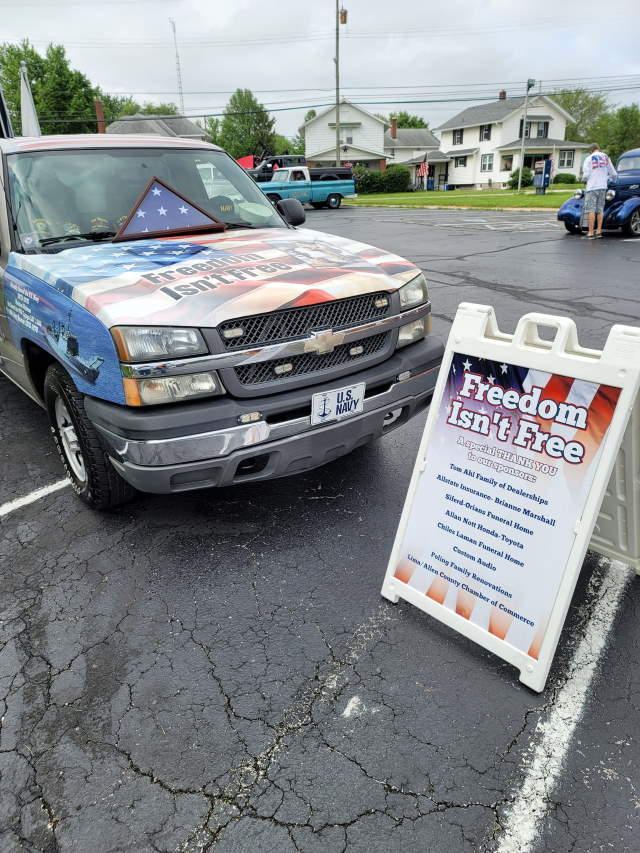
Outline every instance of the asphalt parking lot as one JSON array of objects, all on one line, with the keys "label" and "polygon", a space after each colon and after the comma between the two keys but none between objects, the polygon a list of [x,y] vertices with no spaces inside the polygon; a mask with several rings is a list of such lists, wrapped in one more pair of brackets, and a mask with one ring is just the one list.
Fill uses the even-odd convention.
[{"label": "asphalt parking lot", "polygon": [[[554,853],[637,850],[640,812],[640,630],[640,584],[625,568],[587,557],[547,687],[539,696],[519,684],[514,669],[410,607],[384,602],[379,592],[424,421],[421,417],[377,443],[314,472],[270,483],[168,497],[146,496],[108,515],[90,512],[65,487],[27,505],[2,507],[62,478],[44,415],[25,395],[0,376],[0,719],[0,852],[121,851],[336,853],[343,851]],[[601,347],[612,323],[640,324],[640,244],[613,234],[592,243],[565,235],[550,213],[342,208],[337,211],[309,211],[307,226],[382,246],[420,264],[431,285],[435,333],[445,337],[459,301],[492,304],[506,332],[526,310],[567,314],[576,320],[582,345]]]}]

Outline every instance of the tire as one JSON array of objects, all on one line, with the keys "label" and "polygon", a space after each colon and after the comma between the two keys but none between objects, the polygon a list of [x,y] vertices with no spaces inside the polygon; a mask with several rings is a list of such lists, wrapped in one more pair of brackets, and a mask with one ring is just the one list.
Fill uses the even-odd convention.
[{"label": "tire", "polygon": [[83,396],[77,389],[68,373],[59,364],[53,364],[47,370],[44,383],[44,397],[54,442],[74,491],[91,509],[108,509],[126,503],[137,493],[114,469],[95,429],[85,413]]},{"label": "tire", "polygon": [[326,204],[329,209],[337,209],[340,207],[342,198],[340,194],[330,194],[327,198]]},{"label": "tire", "polygon": [[325,202],[311,202],[311,206],[315,209],[321,209],[325,207],[326,206]]},{"label": "tire", "polygon": [[582,230],[580,226],[576,226],[575,224],[564,221],[564,225],[566,230],[571,234],[581,234]]},{"label": "tire", "polygon": [[624,234],[631,237],[640,237],[640,208],[636,208],[632,213],[627,222],[623,225],[622,229]]}]

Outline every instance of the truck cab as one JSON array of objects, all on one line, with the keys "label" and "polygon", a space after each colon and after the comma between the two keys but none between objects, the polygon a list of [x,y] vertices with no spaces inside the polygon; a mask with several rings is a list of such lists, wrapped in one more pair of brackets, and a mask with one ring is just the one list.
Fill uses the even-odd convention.
[{"label": "truck cab", "polygon": [[340,178],[317,181],[313,181],[308,168],[300,165],[277,169],[268,183],[261,187],[270,200],[276,202],[284,198],[296,198],[303,204],[307,203],[318,209],[324,207],[331,209],[339,208],[343,198],[356,198],[355,185],[353,178]]},{"label": "truck cab", "polygon": [[86,135],[0,139],[3,179],[0,191],[0,371],[47,411],[56,447],[76,494],[93,508],[115,507],[139,491],[169,493],[287,476],[324,464],[400,426],[429,405],[443,351],[442,344],[430,334],[431,305],[425,276],[413,263],[379,248],[303,228],[304,212],[294,195],[271,204],[253,180],[221,148],[205,143],[158,137]]}]

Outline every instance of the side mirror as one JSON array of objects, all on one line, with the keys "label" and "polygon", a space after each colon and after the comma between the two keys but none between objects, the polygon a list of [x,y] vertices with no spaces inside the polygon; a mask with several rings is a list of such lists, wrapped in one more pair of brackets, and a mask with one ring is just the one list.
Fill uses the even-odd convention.
[{"label": "side mirror", "polygon": [[303,224],[306,220],[306,215],[303,206],[299,200],[295,198],[288,198],[278,200],[275,207],[289,225],[296,226]]}]

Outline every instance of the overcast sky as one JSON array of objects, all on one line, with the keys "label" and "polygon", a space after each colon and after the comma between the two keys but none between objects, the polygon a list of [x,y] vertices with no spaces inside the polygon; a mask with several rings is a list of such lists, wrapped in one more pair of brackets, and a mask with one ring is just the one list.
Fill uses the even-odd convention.
[{"label": "overcast sky", "polygon": [[[276,115],[278,132],[294,135],[308,106],[330,103],[334,97],[335,1],[327,0],[103,0],[0,0],[0,40],[17,41],[26,38],[43,51],[49,41],[65,44],[71,63],[107,92],[130,94],[137,100],[177,101],[176,71],[169,17],[175,19],[180,52],[185,105],[188,114],[221,112],[230,92],[239,87],[250,88]],[[523,81],[530,77],[557,88],[561,79],[590,78],[585,84],[594,89],[627,86],[607,95],[614,104],[640,101],[640,65],[638,0],[611,0],[607,4],[572,0],[557,4],[493,0],[344,0],[349,23],[341,28],[341,75],[343,94],[375,113],[404,109],[422,116],[434,127],[482,96],[496,97],[502,86],[512,95],[523,92]],[[410,103],[440,98],[448,103]],[[604,79],[636,74],[633,80]]]}]

